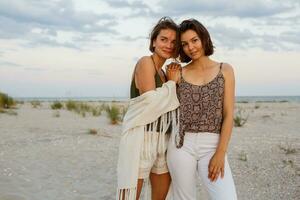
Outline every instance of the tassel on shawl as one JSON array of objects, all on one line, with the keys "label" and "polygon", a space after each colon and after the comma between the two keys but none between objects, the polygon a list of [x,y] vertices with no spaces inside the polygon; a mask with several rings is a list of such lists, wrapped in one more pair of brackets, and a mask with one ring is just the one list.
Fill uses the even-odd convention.
[{"label": "tassel on shawl", "polygon": [[137,188],[132,188],[130,189],[119,189],[117,195],[116,200],[135,200],[136,198]]},{"label": "tassel on shawl", "polygon": [[[176,112],[175,110],[167,113],[163,115],[157,120],[149,124],[144,126],[144,133],[145,131],[144,138],[144,145],[142,149],[142,154],[141,154],[143,159],[150,159],[156,156],[156,151],[151,151],[152,146],[155,140],[156,141],[158,142],[157,153],[162,155],[165,151],[166,147],[165,135],[172,122],[173,119],[176,120]],[[151,134],[155,132],[156,133],[157,131],[158,135],[153,134]],[[159,137],[157,141],[155,137]],[[177,123],[178,122],[174,123],[177,124]]]}]

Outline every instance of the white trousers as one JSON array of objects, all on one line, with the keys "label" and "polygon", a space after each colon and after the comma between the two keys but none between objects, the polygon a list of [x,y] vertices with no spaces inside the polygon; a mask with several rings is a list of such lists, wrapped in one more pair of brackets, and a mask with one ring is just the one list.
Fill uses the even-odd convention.
[{"label": "white trousers", "polygon": [[209,195],[210,199],[215,200],[236,200],[237,198],[235,187],[230,167],[226,155],[225,159],[224,178],[218,177],[217,181],[211,182],[208,176],[208,166],[211,158],[214,154],[219,141],[219,134],[211,133],[186,133],[184,139],[184,144],[180,149],[176,148],[174,140],[174,136],[172,136],[169,142],[167,156],[167,161],[172,180],[172,185],[173,189],[172,194],[174,200],[196,200],[196,184],[197,178],[200,179]]}]

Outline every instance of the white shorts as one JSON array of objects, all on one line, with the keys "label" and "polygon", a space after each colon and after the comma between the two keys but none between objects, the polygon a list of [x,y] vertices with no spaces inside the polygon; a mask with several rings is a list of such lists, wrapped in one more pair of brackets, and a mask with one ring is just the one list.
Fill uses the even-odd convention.
[{"label": "white shorts", "polygon": [[[145,132],[145,135],[143,144],[142,144],[139,168],[139,173],[138,178],[141,179],[149,178],[150,172],[156,174],[163,174],[168,172],[169,171],[167,165],[166,156],[167,146],[168,148],[169,135],[167,134],[161,134],[161,136],[160,136],[158,132]],[[151,156],[147,157],[143,156],[143,152],[144,152],[146,147],[150,148],[151,153],[150,151]],[[158,149],[159,145],[161,145],[161,142],[164,142],[164,148],[162,149]],[[165,138],[158,138],[160,137],[164,137]]]}]

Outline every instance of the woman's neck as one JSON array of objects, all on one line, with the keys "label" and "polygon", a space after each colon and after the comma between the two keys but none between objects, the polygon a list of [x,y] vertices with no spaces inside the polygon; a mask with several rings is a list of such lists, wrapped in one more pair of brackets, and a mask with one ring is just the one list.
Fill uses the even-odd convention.
[{"label": "woman's neck", "polygon": [[193,68],[198,69],[203,71],[212,66],[215,65],[215,62],[212,60],[207,56],[201,56],[199,59],[195,60],[192,61],[191,66]]},{"label": "woman's neck", "polygon": [[161,57],[155,53],[153,53],[152,56],[153,60],[155,64],[156,69],[159,70],[161,69],[166,60],[166,59]]}]

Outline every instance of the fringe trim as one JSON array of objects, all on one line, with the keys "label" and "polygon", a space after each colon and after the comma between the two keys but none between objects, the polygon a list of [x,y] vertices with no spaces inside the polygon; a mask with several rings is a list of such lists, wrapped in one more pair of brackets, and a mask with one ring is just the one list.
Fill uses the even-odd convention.
[{"label": "fringe trim", "polygon": [[117,193],[116,200],[136,200],[137,188],[132,188],[128,189],[118,189]]},{"label": "fringe trim", "polygon": [[[156,151],[151,151],[152,145],[156,138],[154,137],[158,137],[158,141],[157,139],[158,144],[157,149],[158,147],[158,152],[156,153],[165,153],[165,134],[171,124],[172,126],[172,135],[174,134],[178,134],[179,126],[179,108],[164,114],[160,117],[160,122],[159,124],[159,120],[157,120],[153,122],[147,127],[147,125],[144,126],[144,146],[141,153],[143,159],[150,159],[154,156],[155,156]],[[133,188],[118,189],[117,191],[116,200],[136,200],[137,187]],[[150,182],[148,179],[148,184],[143,185],[147,185],[146,194],[146,200],[148,195],[149,197],[148,191],[150,187]],[[157,132],[159,129],[158,136],[155,134],[150,134],[153,132]]]},{"label": "fringe trim", "polygon": [[[158,144],[157,148],[157,153],[162,154],[166,153],[165,152],[166,146],[165,135],[169,127],[172,125],[172,132],[179,129],[178,128],[179,120],[179,115],[178,117],[179,112],[178,109],[171,111],[164,114],[160,117],[160,122],[159,119],[149,124],[144,126],[144,133],[145,131],[144,138],[144,146],[141,153],[143,159],[150,159],[156,156],[155,154],[156,152],[151,150],[154,141],[156,141],[156,137],[158,137],[158,141],[157,139]],[[151,134],[151,133],[159,131],[158,132],[158,136],[155,134]]]}]

